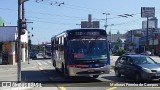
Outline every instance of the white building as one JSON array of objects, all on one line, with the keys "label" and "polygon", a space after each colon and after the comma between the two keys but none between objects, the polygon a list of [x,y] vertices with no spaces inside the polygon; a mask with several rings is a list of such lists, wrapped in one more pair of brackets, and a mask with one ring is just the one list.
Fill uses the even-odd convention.
[{"label": "white building", "polygon": [[[18,31],[16,26],[4,26],[0,27],[0,64],[15,64],[17,60],[16,57],[17,59],[16,55],[17,57],[17,41]],[[28,49],[27,43],[28,45],[28,34],[26,30],[26,33],[23,35],[21,35],[21,41],[22,47],[21,51],[22,50],[21,52],[22,58],[21,58],[24,63],[27,59],[28,54],[28,50],[27,47]]]}]

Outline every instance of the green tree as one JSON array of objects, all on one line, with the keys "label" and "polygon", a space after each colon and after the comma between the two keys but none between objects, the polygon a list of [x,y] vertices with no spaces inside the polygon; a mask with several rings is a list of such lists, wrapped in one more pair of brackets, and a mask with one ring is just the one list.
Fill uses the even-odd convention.
[{"label": "green tree", "polygon": [[120,49],[119,49],[116,54],[116,55],[120,56],[126,53],[126,50]]}]

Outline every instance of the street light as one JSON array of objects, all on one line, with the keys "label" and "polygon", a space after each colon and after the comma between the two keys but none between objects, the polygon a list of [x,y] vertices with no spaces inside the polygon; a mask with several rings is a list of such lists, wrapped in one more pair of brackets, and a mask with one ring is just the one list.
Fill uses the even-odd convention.
[{"label": "street light", "polygon": [[107,25],[107,15],[110,15],[110,13],[103,13],[101,14],[106,15],[106,20],[105,18],[106,22],[104,26],[106,31]]}]

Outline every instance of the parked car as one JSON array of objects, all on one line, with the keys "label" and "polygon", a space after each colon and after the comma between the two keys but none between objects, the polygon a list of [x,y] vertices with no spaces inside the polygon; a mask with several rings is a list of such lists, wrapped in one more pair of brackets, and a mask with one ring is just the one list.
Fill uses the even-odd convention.
[{"label": "parked car", "polygon": [[128,52],[124,54],[122,55],[135,55],[137,53],[133,52]]},{"label": "parked car", "polygon": [[115,75],[118,77],[122,76],[120,75],[130,76],[136,80],[137,81],[148,80],[152,80],[156,79],[160,80],[160,64],[159,64],[153,60],[153,59],[148,56],[144,55],[123,55],[119,57],[115,63],[115,69],[114,67]]},{"label": "parked car", "polygon": [[145,52],[141,53],[142,55],[146,55],[151,56],[151,52],[149,51],[143,51]]},{"label": "parked car", "polygon": [[35,52],[30,52],[30,58],[35,59],[37,59],[37,53]]}]

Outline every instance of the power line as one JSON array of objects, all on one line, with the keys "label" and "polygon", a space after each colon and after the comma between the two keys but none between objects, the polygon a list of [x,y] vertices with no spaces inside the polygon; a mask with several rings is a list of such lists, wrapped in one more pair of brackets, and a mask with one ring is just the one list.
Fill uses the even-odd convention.
[{"label": "power line", "polygon": [[[103,10],[101,10],[90,8],[80,6],[72,5],[67,4],[63,2],[59,2],[51,0],[44,0],[46,1],[42,0],[38,0],[39,2],[37,3],[41,2],[46,3],[46,4],[56,6],[54,5],[59,6],[63,5],[63,7],[73,9],[74,9],[78,10],[76,9],[81,10],[94,11],[102,13],[103,12],[105,11]],[[32,2],[33,2],[33,1],[32,0]]]},{"label": "power line", "polygon": [[28,18],[32,18],[45,20],[47,19],[52,20],[50,19],[54,20],[52,19],[61,20],[59,19],[67,20],[71,20],[69,21],[74,20],[82,20],[78,18],[72,19],[68,19],[60,18],[56,18],[50,17],[52,18],[46,18],[33,16],[27,15]]},{"label": "power line", "polygon": [[[54,16],[65,17],[74,18],[79,19],[83,19],[81,17],[69,16],[60,15],[47,13],[38,12],[30,11],[25,11],[27,12],[39,14],[51,16],[56,15]],[[13,11],[17,11],[18,10],[7,8],[0,8],[0,9],[5,10]],[[128,22],[121,23],[117,24],[114,24],[114,26],[127,24],[131,22],[130,21]],[[121,17],[112,17],[110,18],[107,19],[114,19],[119,18]],[[46,19],[44,18],[38,17],[34,17],[34,18],[41,19]],[[54,22],[50,22],[42,21],[43,22],[49,23],[53,23]],[[136,13],[133,15],[137,15],[141,13]],[[96,19],[99,20],[104,21],[103,19]],[[137,20],[136,18],[135,22]],[[93,18],[95,19],[97,18]]]},{"label": "power line", "polygon": [[[52,16],[64,17],[73,18],[77,18],[82,19],[82,17],[71,16],[63,15],[54,14],[46,13],[42,12],[44,13],[40,12],[31,11],[27,11],[25,12],[38,14],[51,16],[54,17]],[[15,9],[4,8],[0,8],[2,10],[15,11],[19,11]]]},{"label": "power line", "polygon": [[64,5],[64,2],[53,1],[45,0],[36,0],[32,1],[30,0],[31,2],[42,3],[47,3],[49,5],[54,5],[59,6]]},{"label": "power line", "polygon": [[47,21],[37,20],[31,19],[33,20],[28,19],[31,21],[34,21],[44,23],[54,24],[67,25],[75,25],[75,23],[66,23],[54,22]]},{"label": "power line", "polygon": [[114,24],[114,26],[122,25],[126,24],[124,25],[129,24],[130,24],[130,23],[139,21],[141,18],[140,18],[130,21],[122,23]]},{"label": "power line", "polygon": [[[77,5],[70,5],[70,4],[67,4],[63,2],[61,3],[61,2],[53,1],[53,0],[38,0],[38,1],[41,1],[41,2],[48,3],[48,4],[53,5],[55,6],[56,5],[56,6],[61,6],[61,4],[63,4],[63,7],[70,8],[70,9],[75,9],[75,10],[83,10],[84,11],[85,10],[85,11],[94,11],[95,12],[95,11],[100,13],[106,12],[106,11],[103,10],[95,9],[94,8],[82,7],[82,6],[77,6]],[[124,14],[124,17],[127,17],[127,16],[133,17],[133,15],[140,14],[140,13],[136,13],[136,14]],[[109,18],[109,19],[113,19],[113,18],[121,18],[121,17],[113,17],[113,18]],[[114,13],[114,12],[107,11],[107,12],[109,12],[109,13]],[[51,4],[51,3],[54,3],[54,4]],[[111,15],[114,15],[114,14],[111,14]],[[59,4],[57,5],[57,4]],[[117,16],[116,14],[115,14]],[[36,0],[37,1],[37,0]]]}]

